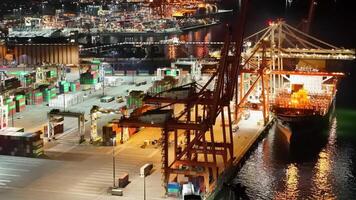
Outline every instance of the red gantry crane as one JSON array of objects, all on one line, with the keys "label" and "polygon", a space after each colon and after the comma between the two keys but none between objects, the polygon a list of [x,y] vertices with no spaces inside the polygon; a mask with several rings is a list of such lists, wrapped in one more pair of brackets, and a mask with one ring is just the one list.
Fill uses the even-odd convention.
[{"label": "red gantry crane", "polygon": [[[159,105],[159,107],[146,112],[133,115],[127,118],[123,117],[119,122],[120,127],[153,127],[160,128],[162,132],[160,141],[162,149],[162,170],[163,186],[167,189],[167,182],[178,180],[178,176],[188,177],[190,181],[199,181],[203,186],[202,191],[206,193],[213,191],[222,173],[232,165],[234,160],[234,146],[232,128],[233,121],[237,122],[252,92],[260,91],[259,99],[265,125],[270,119],[270,96],[275,95],[277,89],[281,88],[288,74],[301,74],[308,73],[285,68],[292,62],[316,62],[329,59],[336,60],[348,60],[355,59],[355,50],[341,49],[319,40],[302,32],[280,20],[272,23],[266,28],[244,39],[244,30],[246,19],[248,0],[241,1],[240,13],[234,15],[233,23],[226,27],[227,32],[225,38],[217,70],[205,84],[192,83],[168,90],[152,96],[147,96],[144,100],[145,104]],[[339,76],[339,73],[314,72],[310,75],[319,76]],[[230,105],[235,99],[235,109],[234,116]],[[180,135],[185,138],[183,146],[179,140]],[[243,45],[246,49],[243,52]]]},{"label": "red gantry crane", "polygon": [[[216,73],[202,86],[195,83],[189,84],[160,93],[154,96],[148,97],[144,100],[146,104],[154,103],[162,105],[159,108],[148,111],[139,116],[137,115],[126,118],[122,118],[118,124],[122,127],[156,127],[162,129],[161,145],[162,147],[162,163],[163,181],[164,187],[167,187],[167,183],[177,178],[177,176],[182,175],[196,181],[200,181],[204,192],[210,193],[216,185],[219,176],[227,168],[232,165],[234,157],[234,150],[231,117],[230,102],[234,97],[234,93],[237,92],[237,76],[240,70],[241,54],[248,0],[244,0],[242,4],[239,14],[235,14],[235,20],[228,26],[219,66]],[[183,133],[185,140],[184,145],[179,146],[178,133]],[[228,55],[229,50],[234,49],[234,56]],[[174,145],[173,149],[168,147],[171,141]],[[223,160],[222,165],[217,164],[219,159]],[[173,157],[170,156],[169,150],[173,150]],[[218,127],[219,131],[215,132],[216,128],[213,127]],[[219,125],[215,126],[217,121],[219,121]],[[208,90],[211,86],[214,90]]]}]

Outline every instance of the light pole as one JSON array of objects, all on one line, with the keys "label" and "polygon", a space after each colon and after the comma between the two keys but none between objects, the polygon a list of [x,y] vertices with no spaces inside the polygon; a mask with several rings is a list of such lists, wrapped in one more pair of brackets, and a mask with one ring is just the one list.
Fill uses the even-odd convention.
[{"label": "light pole", "polygon": [[99,66],[99,73],[101,74],[102,80],[102,95],[104,98],[105,94],[105,71],[104,66],[105,65],[101,64]]},{"label": "light pole", "polygon": [[[64,113],[66,110],[66,104],[65,95],[65,91],[63,91],[63,105]],[[64,86],[63,85],[63,87],[64,87]],[[64,90],[64,89],[63,88],[63,90]]]},{"label": "light pole", "polygon": [[[11,113],[12,117],[12,127],[14,127],[14,112],[12,109]],[[15,98],[15,96],[11,95],[10,98],[13,102]],[[16,104],[16,103],[15,102],[15,104]]]},{"label": "light pole", "polygon": [[112,153],[113,165],[113,189],[116,188],[115,173],[115,151],[116,141],[116,137],[113,137],[112,140],[112,151],[113,155]]},{"label": "light pole", "polygon": [[146,200],[146,175],[144,175],[143,177],[143,181],[144,185],[143,183],[144,187],[144,189],[143,187],[144,191],[144,200]]},{"label": "light pole", "polygon": [[102,95],[104,98],[105,94],[105,77],[103,77],[103,78],[102,82],[103,80],[102,85]]},{"label": "light pole", "polygon": [[148,176],[153,167],[153,164],[146,164],[140,168],[140,175],[143,179],[143,188],[144,196],[144,200],[146,200],[146,176]]}]

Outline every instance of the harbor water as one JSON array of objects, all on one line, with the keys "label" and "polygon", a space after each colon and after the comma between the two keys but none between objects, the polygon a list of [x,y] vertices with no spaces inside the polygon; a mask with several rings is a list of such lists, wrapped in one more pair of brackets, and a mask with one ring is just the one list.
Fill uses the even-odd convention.
[{"label": "harbor water", "polygon": [[[290,146],[283,132],[275,125],[269,132],[265,139],[261,141],[230,184],[234,185],[240,185],[246,187],[245,193],[240,195],[245,195],[245,198],[254,199],[355,199],[356,195],[356,127],[355,123],[356,115],[356,111],[351,111],[343,109],[339,109],[330,123],[330,127],[324,129],[323,133],[314,137],[310,137],[312,141],[300,146]],[[225,187],[223,193],[220,199],[236,199],[235,190],[230,187]]]},{"label": "harbor water", "polygon": [[[339,83],[336,101],[336,109],[329,126],[324,128],[320,133],[310,132],[309,141],[291,146],[286,139],[286,133],[275,124],[266,136],[256,147],[231,182],[229,186],[225,186],[220,199],[237,199],[238,195],[243,199],[314,199],[334,199],[347,200],[356,199],[356,94],[353,89],[356,78],[356,61],[346,61],[332,69],[336,71],[343,71],[346,75]],[[355,36],[356,18],[350,2],[328,1],[318,1],[315,19],[312,24],[312,35],[336,45],[348,48],[355,48]],[[297,2],[287,9],[278,3],[252,1],[251,9],[259,15],[250,15],[250,22],[259,22],[284,16],[293,25],[297,24],[303,16],[295,6],[303,6],[302,2]],[[250,23],[250,30],[256,30],[260,23],[254,25]],[[241,188],[236,196],[236,190],[231,185],[237,185]],[[307,13],[307,2],[304,7]]]}]

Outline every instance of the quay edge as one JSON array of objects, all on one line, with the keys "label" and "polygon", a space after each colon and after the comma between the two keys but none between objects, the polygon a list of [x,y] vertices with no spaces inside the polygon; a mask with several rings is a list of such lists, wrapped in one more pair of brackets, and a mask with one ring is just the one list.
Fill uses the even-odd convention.
[{"label": "quay edge", "polygon": [[258,143],[267,135],[270,129],[277,119],[273,118],[261,129],[260,129],[258,133],[252,137],[248,145],[245,147],[240,155],[236,155],[233,161],[233,164],[229,167],[220,175],[218,179],[217,184],[213,192],[209,194],[204,198],[207,200],[215,200],[215,198],[219,195],[223,188],[224,184],[225,183],[229,183],[237,174],[251,154],[253,150],[257,147]]}]

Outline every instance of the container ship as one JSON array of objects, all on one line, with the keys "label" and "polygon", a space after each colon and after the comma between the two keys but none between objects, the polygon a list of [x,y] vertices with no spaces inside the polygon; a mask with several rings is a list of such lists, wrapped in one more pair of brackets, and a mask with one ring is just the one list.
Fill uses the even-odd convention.
[{"label": "container ship", "polygon": [[[273,101],[271,104],[272,112],[278,120],[278,125],[283,129],[287,129],[290,134],[300,134],[304,132],[313,132],[321,130],[328,125],[335,107],[335,99],[336,95],[338,78],[344,74],[340,73],[335,73],[312,71],[296,71],[294,75],[289,75],[289,83],[286,83],[283,88],[277,92]],[[289,135],[288,140],[291,139]]]}]

